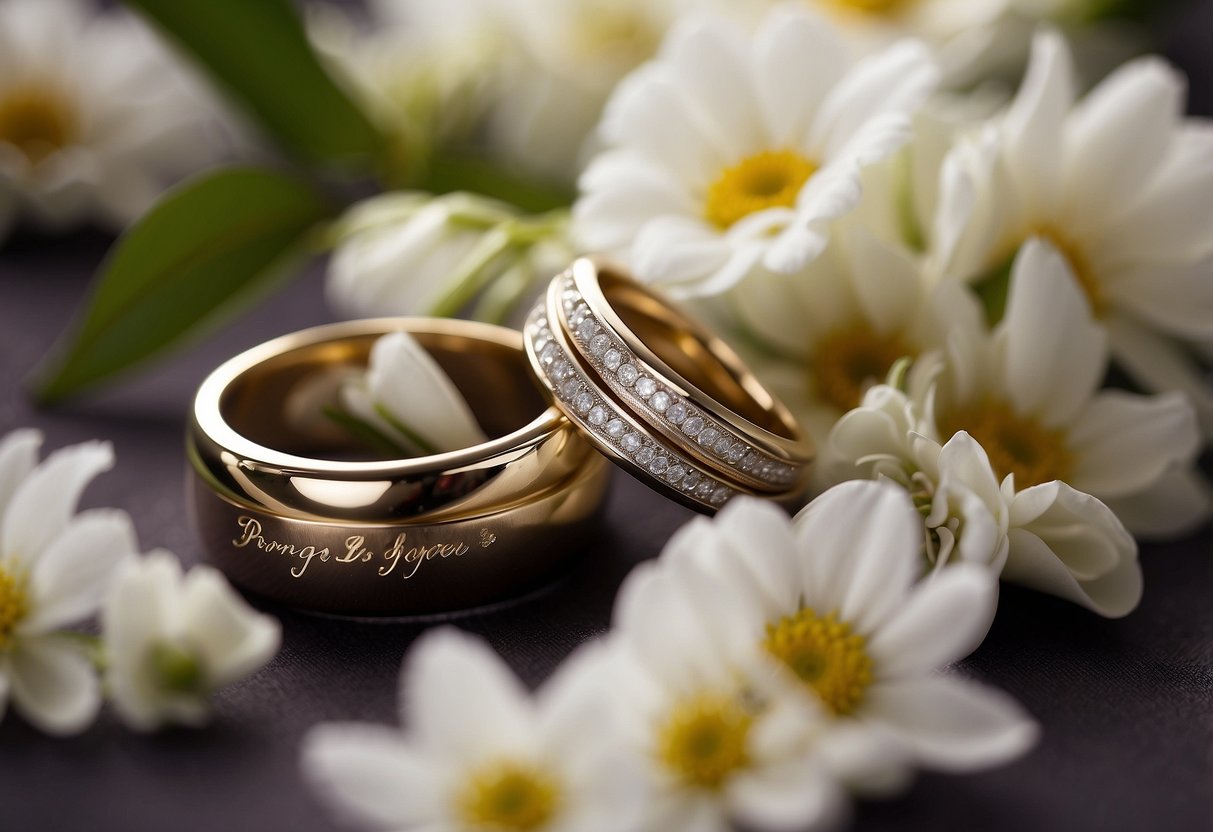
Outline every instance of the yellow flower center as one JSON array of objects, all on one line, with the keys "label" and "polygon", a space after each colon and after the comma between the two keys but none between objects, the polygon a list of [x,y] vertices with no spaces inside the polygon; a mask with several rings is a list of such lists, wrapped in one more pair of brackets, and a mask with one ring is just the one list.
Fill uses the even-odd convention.
[{"label": "yellow flower center", "polygon": [[1045,428],[1030,417],[1020,415],[1004,402],[989,400],[975,406],[963,409],[943,419],[946,437],[964,429],[984,448],[996,473],[1001,478],[1014,473],[1016,489],[1022,489],[1048,482],[1066,479],[1072,463],[1064,431]]},{"label": "yellow flower center", "polygon": [[560,788],[556,778],[530,764],[507,761],[490,765],[474,774],[458,799],[459,812],[465,822],[470,826],[510,832],[541,829],[555,817],[560,803]]},{"label": "yellow flower center", "polygon": [[29,603],[24,579],[0,566],[0,652],[8,649],[13,645],[16,628],[29,612]]},{"label": "yellow flower center", "polygon": [[835,612],[823,617],[810,608],[806,607],[774,624],[768,624],[763,646],[769,653],[789,667],[806,686],[810,687],[833,714],[843,717],[855,712],[872,680],[872,662],[867,653],[863,636],[852,633],[849,623],[838,620]]},{"label": "yellow flower center", "polygon": [[748,740],[753,717],[736,697],[712,695],[703,695],[680,703],[659,731],[657,754],[661,762],[681,780],[689,785],[714,791],[720,788],[729,776],[748,765]]},{"label": "yellow flower center", "polygon": [[1034,230],[1032,236],[1037,236],[1048,240],[1066,260],[1079,286],[1087,297],[1095,317],[1101,317],[1106,309],[1106,299],[1090,260],[1080,245],[1054,226],[1043,226]]},{"label": "yellow flower center", "polygon": [[900,358],[917,355],[897,333],[879,334],[864,323],[826,335],[816,346],[810,370],[815,378],[818,397],[842,411],[847,411],[858,406],[867,388],[884,380],[892,367]]},{"label": "yellow flower center", "polygon": [[722,229],[726,229],[750,214],[773,208],[794,206],[801,189],[808,180],[819,168],[814,162],[791,150],[760,152],[723,171],[715,182],[709,187],[705,211],[707,219]]},{"label": "yellow flower center", "polygon": [[901,13],[918,0],[826,0],[831,4],[844,11],[852,11],[874,16],[894,16]]},{"label": "yellow flower center", "polygon": [[16,88],[0,94],[0,143],[11,145],[23,154],[31,164],[35,164],[71,142],[77,131],[76,117],[63,95],[52,87],[43,85],[29,85]]}]

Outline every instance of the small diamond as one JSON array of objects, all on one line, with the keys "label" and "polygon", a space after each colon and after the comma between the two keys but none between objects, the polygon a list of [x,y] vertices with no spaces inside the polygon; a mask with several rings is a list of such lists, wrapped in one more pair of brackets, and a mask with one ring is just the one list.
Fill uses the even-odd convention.
[{"label": "small diamond", "polygon": [[710,496],[715,486],[715,485],[711,480],[705,479],[701,481],[696,489],[696,494],[701,497],[706,499]]},{"label": "small diamond", "polygon": [[729,489],[724,486],[718,486],[713,492],[710,499],[712,503],[718,505],[723,503],[729,496]]},{"label": "small diamond", "polygon": [[629,454],[634,453],[641,447],[642,443],[640,433],[632,432],[623,436],[621,443],[622,448]]},{"label": "small diamond", "polygon": [[703,429],[704,423],[702,417],[694,416],[685,421],[682,426],[683,432],[692,437],[699,435]]},{"label": "small diamond", "polygon": [[705,427],[697,437],[698,442],[706,447],[711,447],[719,436],[719,431],[711,427]]},{"label": "small diamond", "polygon": [[651,471],[659,475],[665,473],[669,467],[669,460],[663,456],[659,456],[653,459],[649,465]]},{"label": "small diamond", "polygon": [[589,347],[592,354],[600,357],[608,348],[610,344],[610,340],[608,336],[604,334],[598,334],[591,339]]},{"label": "small diamond", "polygon": [[682,480],[682,487],[688,490],[693,489],[700,479],[700,473],[695,470],[688,470]]},{"label": "small diamond", "polygon": [[566,380],[561,386],[560,390],[564,398],[570,400],[576,396],[580,389],[580,383],[577,378],[573,377]]},{"label": "small diamond", "polygon": [[683,480],[687,472],[683,466],[679,465],[674,465],[669,467],[665,474],[666,480],[672,483],[677,483],[682,480]]},{"label": "small diamond", "polygon": [[560,361],[553,366],[551,372],[552,377],[559,381],[564,379],[571,375],[573,371],[571,365],[565,361]]},{"label": "small diamond", "polygon": [[607,351],[603,357],[603,362],[607,368],[613,371],[619,367],[623,359],[622,354],[616,349],[611,348]]},{"label": "small diamond", "polygon": [[716,442],[713,447],[713,450],[718,456],[725,457],[732,446],[732,442],[726,437],[721,436]]},{"label": "small diamond", "polygon": [[607,415],[606,409],[600,405],[594,407],[589,411],[588,420],[592,425],[599,426],[605,424]]},{"label": "small diamond", "polygon": [[598,329],[598,325],[592,317],[588,317],[579,324],[577,332],[579,337],[583,341],[591,341]]},{"label": "small diamond", "polygon": [[637,461],[644,465],[646,465],[653,461],[656,453],[653,447],[649,446],[646,446],[642,448],[635,454]]},{"label": "small diamond", "polygon": [[622,435],[625,426],[623,421],[619,419],[611,419],[606,425],[606,431],[609,436],[617,438]]},{"label": "small diamond", "polygon": [[760,478],[766,479],[770,479],[774,467],[772,463],[766,462],[761,467],[759,474]]},{"label": "small diamond", "polygon": [[570,322],[575,326],[580,324],[590,316],[588,307],[583,303],[578,305],[570,318]]},{"label": "small diamond", "polygon": [[574,401],[574,406],[579,413],[588,413],[593,406],[593,396],[587,392],[583,392],[576,397]]},{"label": "small diamond", "polygon": [[688,409],[683,403],[677,402],[667,409],[666,417],[672,424],[680,424],[685,421],[688,415]]},{"label": "small diamond", "polygon": [[574,307],[580,298],[579,294],[574,290],[566,288],[562,294],[562,297],[565,309],[571,311]]},{"label": "small diamond", "polygon": [[543,350],[540,356],[542,362],[546,365],[552,365],[556,360],[559,353],[559,349],[555,343],[549,343]]},{"label": "small diamond", "polygon": [[653,395],[656,390],[656,384],[652,378],[645,376],[638,379],[635,385],[636,392],[643,398],[647,398]]},{"label": "small diamond", "polygon": [[751,470],[758,462],[758,458],[756,454],[752,452],[746,454],[740,464],[742,470],[747,471]]},{"label": "small diamond", "polygon": [[748,450],[745,445],[741,443],[736,443],[729,451],[727,456],[728,462],[735,464],[739,462],[747,452]]},{"label": "small diamond", "polygon": [[653,409],[658,412],[664,412],[669,406],[671,402],[670,397],[665,391],[656,393],[652,397],[650,403]]},{"label": "small diamond", "polygon": [[631,386],[637,380],[639,373],[636,367],[631,364],[623,364],[617,371],[618,380],[625,386]]}]

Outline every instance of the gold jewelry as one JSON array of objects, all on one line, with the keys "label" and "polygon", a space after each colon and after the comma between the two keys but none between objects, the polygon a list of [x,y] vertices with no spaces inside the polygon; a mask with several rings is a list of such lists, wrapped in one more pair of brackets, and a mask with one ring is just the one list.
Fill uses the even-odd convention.
[{"label": "gold jewelry", "polygon": [[551,282],[544,300],[532,311],[525,328],[528,355],[538,377],[551,393],[557,407],[609,458],[667,495],[701,511],[713,511],[740,493],[792,502],[801,494],[813,450],[789,412],[753,375],[722,340],[672,306],[670,302],[617,269],[585,257]]},{"label": "gold jewelry", "polygon": [[[456,320],[382,319],[319,327],[279,338],[231,359],[208,377],[198,392],[188,436],[193,514],[210,560],[245,590],[295,606],[329,612],[363,615],[427,614],[480,605],[526,590],[545,578],[596,520],[607,488],[609,466],[556,409],[547,406],[530,379],[520,334],[499,327]],[[434,356],[467,400],[491,440],[463,450],[406,460],[369,459],[359,453],[349,435],[321,412],[346,378],[365,369],[371,347],[379,337],[394,330],[407,330]]]}]

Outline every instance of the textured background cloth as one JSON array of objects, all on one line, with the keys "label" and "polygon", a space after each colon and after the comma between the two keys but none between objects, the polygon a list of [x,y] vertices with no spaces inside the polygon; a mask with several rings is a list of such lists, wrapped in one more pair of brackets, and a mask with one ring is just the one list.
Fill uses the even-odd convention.
[{"label": "textured background cloth", "polygon": [[[1043,726],[1043,740],[1032,754],[1010,767],[966,778],[923,775],[906,799],[860,806],[855,829],[1213,830],[1213,538],[1208,529],[1183,542],[1142,547],[1147,592],[1141,608],[1126,620],[1106,622],[1074,606],[1026,591],[1006,587],[990,638],[959,670],[1017,697]],[[338,829],[299,778],[298,746],[305,729],[323,720],[397,721],[396,694],[401,656],[429,623],[359,622],[317,617],[274,608],[284,627],[283,649],[265,670],[217,696],[214,723],[204,731],[174,730],[146,737],[125,730],[108,711],[79,738],[45,738],[11,715],[0,724],[0,831],[114,830],[141,832],[280,829],[309,832]],[[167,547],[192,564],[201,553],[185,515],[182,440],[185,411],[199,382],[220,360],[272,336],[329,320],[317,272],[302,277],[254,313],[114,391],[71,408],[39,413],[23,398],[21,387],[73,314],[109,241],[93,234],[63,239],[22,239],[0,251],[0,433],[29,424],[46,432],[48,449],[92,438],[108,438],[117,446],[118,466],[91,487],[85,503],[123,507],[134,516],[144,548]],[[617,472],[602,534],[560,581],[525,600],[451,621],[487,638],[529,684],[539,684],[576,645],[605,629],[617,586],[633,564],[656,555],[671,533],[693,515]],[[1207,2],[1175,21],[1166,49],[1192,76],[1194,110],[1213,113],[1213,3]]]}]

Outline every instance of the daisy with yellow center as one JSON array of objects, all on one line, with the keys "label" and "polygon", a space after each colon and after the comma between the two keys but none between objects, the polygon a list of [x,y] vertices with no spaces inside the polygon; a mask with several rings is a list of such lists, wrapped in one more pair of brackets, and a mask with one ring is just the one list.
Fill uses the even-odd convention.
[{"label": "daisy with yellow center", "polygon": [[[755,274],[741,283],[727,295],[744,335],[738,339],[752,368],[792,410],[820,448],[838,417],[859,404],[867,389],[883,381],[898,359],[915,357],[944,343],[950,329],[957,326],[978,326],[980,317],[960,286],[944,284],[932,290],[923,278],[919,258],[900,241],[880,237],[847,219],[822,255],[801,272],[793,275]],[[870,192],[874,199],[892,198],[892,194]]]},{"label": "daisy with yellow center", "polygon": [[42,438],[34,431],[20,430],[0,439],[0,714],[11,699],[14,710],[37,728],[51,734],[70,734],[85,729],[100,707],[100,685],[91,662],[62,631],[95,613],[122,562],[132,557],[136,550],[133,526],[125,512],[103,509],[75,512],[82,491],[95,476],[112,466],[113,454],[108,444],[88,443],[58,450],[39,465],[37,452]]},{"label": "daisy with yellow center", "polygon": [[[683,592],[652,593],[667,606],[664,614],[641,615],[639,598],[623,611],[636,627],[678,619],[682,605],[734,668],[748,668],[746,679],[778,679],[777,696],[792,695],[813,707],[824,721],[808,742],[819,762],[847,783],[891,783],[911,763],[946,769],[968,769],[998,764],[1022,754],[1034,742],[1036,728],[1015,704],[1002,695],[936,671],[966,656],[982,640],[994,614],[997,579],[984,567],[965,563],[940,572],[932,581],[915,583],[920,571],[921,517],[906,492],[890,484],[852,481],[826,492],[791,522],[779,509],[759,500],[735,500],[711,521],[696,521],[673,538],[656,570]],[[861,765],[832,770],[837,743],[862,743],[870,753]],[[663,651],[650,659],[668,664],[674,656]],[[951,733],[958,729],[969,734],[963,742]],[[718,741],[713,751],[730,747]]]},{"label": "daisy with yellow center", "polygon": [[55,229],[90,222],[117,229],[139,216],[166,186],[213,161],[218,149],[216,107],[207,100],[205,90],[139,20],[118,10],[101,11],[84,0],[8,0],[0,5],[0,167],[0,239],[13,221],[24,220]]},{"label": "daisy with yellow center", "polygon": [[[844,791],[816,745],[825,714],[802,698],[795,685],[779,679],[769,659],[757,654],[729,657],[716,642],[716,630],[703,626],[701,605],[709,604],[731,619],[728,595],[683,571],[673,554],[711,534],[711,525],[704,521],[691,524],[673,537],[659,564],[642,566],[629,575],[616,600],[611,690],[622,738],[638,753],[655,789],[639,828],[689,832],[734,824],[747,828],[770,828],[768,812],[774,807],[784,807],[780,828],[814,828],[831,820],[843,806]],[[868,749],[856,753],[863,760]],[[732,637],[745,637],[739,629]]]},{"label": "daisy with yellow center", "polygon": [[[1000,272],[1006,262],[1036,240],[1047,241],[1062,257],[1067,269],[1058,277],[1078,286],[1107,336],[1112,359],[1143,388],[1154,392],[1178,389],[1188,394],[1196,406],[1206,439],[1213,436],[1213,390],[1185,343],[1213,341],[1213,297],[1208,276],[1213,265],[1213,162],[1213,136],[1202,121],[1185,117],[1186,81],[1175,68],[1152,56],[1127,62],[1082,98],[1069,47],[1059,33],[1047,29],[1036,36],[1027,75],[1011,105],[957,143],[945,161],[933,238],[932,266],[940,278],[976,283]],[[1183,487],[1174,482],[1159,505],[1184,500]]]},{"label": "daisy with yellow center", "polygon": [[[1012,268],[1006,315],[993,331],[955,332],[939,378],[930,386],[920,385],[920,399],[929,389],[937,425],[932,431],[942,439],[965,430],[983,447],[999,479],[1012,475],[1017,492],[1058,480],[1101,501],[1122,516],[1130,531],[1149,533],[1167,529],[1180,533],[1207,518],[1211,507],[1202,491],[1181,475],[1192,466],[1201,443],[1194,410],[1182,395],[1137,396],[1122,392],[1100,390],[1109,360],[1107,335],[1080,284],[1073,279],[1068,257],[1044,240],[1035,239],[1026,246]],[[1142,526],[1137,505],[1151,507]],[[1173,499],[1159,501],[1160,487]],[[923,398],[920,412],[929,411]]]},{"label": "daisy with yellow center", "polygon": [[619,753],[602,683],[607,655],[590,648],[569,659],[533,697],[492,650],[480,640],[448,627],[425,634],[411,651],[401,678],[401,700],[407,730],[367,724],[335,723],[315,727],[303,742],[303,770],[309,782],[343,815],[357,818],[376,828],[489,832],[602,832],[633,828],[643,782],[634,760]]},{"label": "daisy with yellow center", "polygon": [[613,252],[629,261],[642,278],[687,294],[716,295],[761,269],[791,275],[819,256],[829,241],[834,223],[858,205],[862,169],[891,154],[909,140],[910,118],[933,88],[937,73],[925,48],[904,42],[863,63],[853,64],[844,43],[826,22],[805,10],[784,5],[769,12],[754,33],[711,16],[686,16],[670,31],[657,57],[619,85],[608,103],[600,131],[607,147],[581,177],[582,196],[574,207],[574,232],[584,248]]}]

